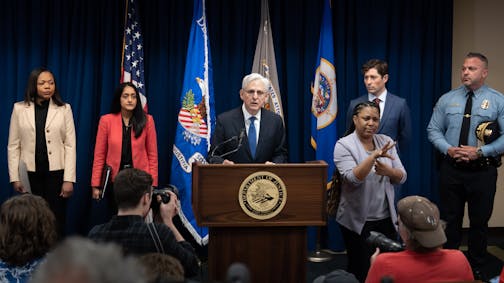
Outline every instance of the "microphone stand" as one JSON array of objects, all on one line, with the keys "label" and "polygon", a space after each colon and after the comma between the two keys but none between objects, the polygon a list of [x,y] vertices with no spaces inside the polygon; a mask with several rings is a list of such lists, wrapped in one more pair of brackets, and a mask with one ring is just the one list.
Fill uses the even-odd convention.
[{"label": "microphone stand", "polygon": [[210,154],[211,157],[222,157],[219,155],[220,156],[215,156],[215,153],[218,148],[219,148],[223,145],[228,143],[234,140],[238,139],[238,136],[234,136],[226,140],[215,146]]},{"label": "microphone stand", "polygon": [[[324,229],[324,231],[327,235],[327,224],[324,226],[317,226],[317,233],[316,246],[315,250],[308,255],[307,260],[311,262],[324,262],[328,261],[332,259],[332,255],[328,252],[324,251],[320,248],[322,229]],[[327,190],[329,187],[329,183],[328,185]]]},{"label": "microphone stand", "polygon": [[218,156],[218,157],[222,158],[226,156],[236,152],[240,149],[242,144],[242,140],[240,138],[238,145],[235,149],[230,151]]},{"label": "microphone stand", "polygon": [[[212,151],[210,155],[211,157],[215,157],[222,158],[236,152],[241,148],[244,136],[245,136],[245,129],[242,129],[239,136],[234,136],[223,142],[217,145]],[[232,150],[216,156],[214,155],[217,148],[231,141],[235,140],[238,139],[238,144],[236,148]]]},{"label": "microphone stand", "polygon": [[[317,263],[321,262],[325,262],[331,260],[332,256],[328,252],[321,250],[320,246],[321,238],[321,229],[324,227],[318,226],[317,229],[317,239],[316,246],[315,250],[308,255],[307,260],[311,262],[317,262]],[[326,227],[328,226],[323,226]]]}]

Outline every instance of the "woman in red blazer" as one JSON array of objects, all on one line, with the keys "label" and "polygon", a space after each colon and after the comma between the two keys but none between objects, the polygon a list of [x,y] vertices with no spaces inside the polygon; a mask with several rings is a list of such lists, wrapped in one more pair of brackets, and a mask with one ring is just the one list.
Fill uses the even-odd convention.
[{"label": "woman in red blazer", "polygon": [[[100,119],[96,140],[91,182],[93,199],[99,199],[101,191],[100,185],[102,172],[105,164],[111,166],[112,170],[112,182],[119,171],[125,168],[133,167],[147,172],[152,175],[153,181],[153,186],[158,186],[158,159],[157,142],[155,126],[152,116],[147,114],[143,111],[138,90],[131,82],[121,83],[115,91],[110,114],[103,115]],[[112,186],[108,186],[106,193],[108,199],[114,211],[110,211],[115,214],[116,206],[113,200],[112,190]]]}]

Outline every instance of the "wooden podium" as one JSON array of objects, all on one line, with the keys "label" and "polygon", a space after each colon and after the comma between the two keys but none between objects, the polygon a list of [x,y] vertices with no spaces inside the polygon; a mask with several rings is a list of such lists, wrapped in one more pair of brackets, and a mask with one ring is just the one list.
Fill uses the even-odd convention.
[{"label": "wooden podium", "polygon": [[[306,226],[322,226],[326,224],[325,197],[327,174],[327,164],[322,161],[302,164],[240,164],[230,165],[193,163],[192,185],[193,183],[192,201],[194,213],[198,225],[209,227],[208,266],[210,280],[225,281],[228,267],[235,262],[245,263],[250,270],[251,282],[306,282],[307,241]],[[286,188],[285,204],[278,214],[270,219],[258,220],[248,215],[242,208],[239,200],[242,182],[255,172],[270,172],[281,178]]]}]

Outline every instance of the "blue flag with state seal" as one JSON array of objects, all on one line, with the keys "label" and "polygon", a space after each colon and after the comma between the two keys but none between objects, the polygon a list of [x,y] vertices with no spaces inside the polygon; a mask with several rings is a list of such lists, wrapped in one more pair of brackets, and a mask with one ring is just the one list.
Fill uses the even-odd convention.
[{"label": "blue flag with state seal", "polygon": [[180,209],[179,214],[184,225],[192,235],[197,243],[205,246],[208,242],[208,228],[197,226],[192,207],[192,162],[199,162],[206,163],[206,158],[210,145],[211,134],[215,119],[211,60],[205,12],[205,0],[195,0],[193,16],[187,54],[185,71],[176,134],[173,149],[173,156],[171,172],[171,183],[179,189]]},{"label": "blue flag with state seal", "polygon": [[315,77],[311,87],[312,97],[312,104],[311,109],[312,113],[311,126],[311,144],[315,151],[317,160],[325,160],[329,166],[328,170],[328,178],[331,177],[334,169],[333,152],[337,137],[336,127],[337,103],[336,74],[334,64],[334,54],[331,9],[329,5],[329,0],[324,0],[324,6],[323,15],[315,73]]},{"label": "blue flag with state seal", "polygon": [[[338,111],[337,102],[336,75],[335,66],[333,35],[332,26],[332,13],[330,5],[330,0],[324,0],[323,14],[320,33],[315,75],[311,88],[312,98],[311,112],[312,110],[311,127],[311,144],[316,153],[316,160],[325,160],[328,165],[328,182],[329,182],[335,167],[333,159],[333,153],[337,138],[337,132],[336,119]],[[330,245],[336,244],[336,249],[340,250],[343,248],[339,241],[333,239],[341,239],[337,226],[333,219],[328,219],[328,237]]]}]

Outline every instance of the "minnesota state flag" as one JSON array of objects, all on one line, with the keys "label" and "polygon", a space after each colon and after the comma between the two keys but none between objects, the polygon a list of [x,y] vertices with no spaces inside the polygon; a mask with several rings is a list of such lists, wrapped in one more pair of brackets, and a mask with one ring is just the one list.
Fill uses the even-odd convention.
[{"label": "minnesota state flag", "polygon": [[334,54],[331,9],[329,5],[329,0],[325,0],[321,30],[320,35],[315,76],[311,89],[312,95],[311,144],[316,152],[316,160],[325,160],[329,166],[328,169],[328,178],[331,177],[334,169],[333,152],[337,137],[336,127],[337,103],[336,74],[334,64]]},{"label": "minnesota state flag", "polygon": [[[315,74],[315,77],[311,87],[312,99],[311,112],[312,110],[311,129],[311,144],[316,152],[316,160],[324,160],[328,165],[328,182],[333,174],[334,168],[333,153],[335,144],[337,140],[337,136],[336,119],[338,110],[337,103],[336,77],[332,26],[332,13],[330,5],[330,0],[324,0],[323,15],[321,26],[318,51]],[[343,246],[340,233],[334,219],[328,219],[327,230],[329,242],[333,249],[342,250]]]}]

